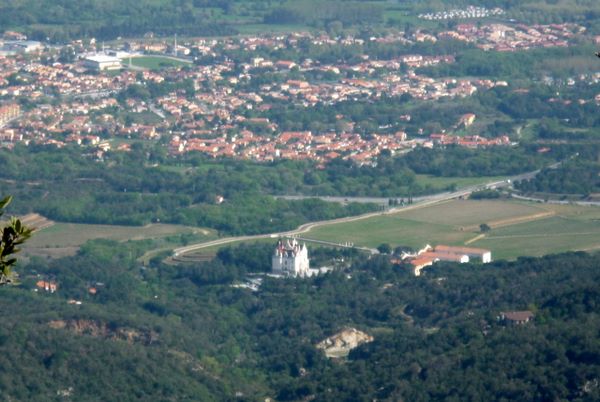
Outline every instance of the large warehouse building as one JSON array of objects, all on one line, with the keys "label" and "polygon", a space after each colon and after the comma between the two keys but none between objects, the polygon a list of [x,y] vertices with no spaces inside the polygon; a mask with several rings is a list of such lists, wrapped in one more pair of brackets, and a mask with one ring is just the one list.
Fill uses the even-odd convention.
[{"label": "large warehouse building", "polygon": [[85,67],[99,71],[121,69],[121,61],[118,57],[110,56],[102,54],[97,55],[89,56],[84,59],[84,63]]}]

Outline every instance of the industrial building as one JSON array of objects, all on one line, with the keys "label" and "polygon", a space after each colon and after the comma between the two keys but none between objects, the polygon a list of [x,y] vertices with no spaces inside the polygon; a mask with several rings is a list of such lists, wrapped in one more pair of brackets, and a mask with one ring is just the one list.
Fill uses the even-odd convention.
[{"label": "industrial building", "polygon": [[103,54],[96,54],[98,55],[89,56],[84,59],[84,66],[87,68],[92,69],[97,71],[114,70],[120,69],[122,67],[120,58]]},{"label": "industrial building", "polygon": [[20,40],[18,41],[5,41],[3,48],[5,51],[17,53],[31,53],[42,50],[44,47],[43,43],[37,41]]}]

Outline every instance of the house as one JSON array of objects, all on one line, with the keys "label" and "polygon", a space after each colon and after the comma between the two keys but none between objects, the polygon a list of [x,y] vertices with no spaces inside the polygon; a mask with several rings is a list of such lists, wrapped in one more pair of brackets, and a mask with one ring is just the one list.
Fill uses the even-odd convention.
[{"label": "house", "polygon": [[55,293],[57,290],[58,285],[54,282],[50,282],[41,280],[36,283],[37,290],[45,290],[46,292]]},{"label": "house", "polygon": [[18,116],[20,113],[20,107],[18,104],[14,103],[4,105],[0,105],[0,124],[3,124]]},{"label": "house", "polygon": [[500,312],[499,319],[504,322],[511,325],[519,325],[527,323],[531,321],[535,316],[533,312],[528,310],[523,311],[518,311]]},{"label": "house", "polygon": [[421,270],[426,267],[429,266],[433,265],[433,263],[437,261],[436,259],[427,257],[425,257],[419,258],[421,257],[411,260],[410,264],[412,265],[413,269],[413,273],[416,277],[421,275]]},{"label": "house", "polygon": [[472,125],[476,119],[476,115],[472,113],[468,113],[463,115],[460,117],[458,125],[459,126],[463,125],[466,128]]}]

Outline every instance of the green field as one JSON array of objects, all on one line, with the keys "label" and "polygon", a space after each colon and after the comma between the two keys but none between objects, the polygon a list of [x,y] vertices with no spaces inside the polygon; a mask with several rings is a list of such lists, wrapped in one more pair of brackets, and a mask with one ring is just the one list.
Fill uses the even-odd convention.
[{"label": "green field", "polygon": [[[502,258],[513,259],[521,255],[535,256],[564,251],[600,248],[600,207],[563,206],[509,201],[479,201],[464,200],[449,202],[390,215],[380,216],[366,220],[319,227],[304,236],[313,239],[342,242],[351,242],[359,246],[375,247],[382,243],[388,243],[394,246],[408,246],[419,249],[426,244],[439,244],[462,245],[479,235],[478,226],[482,223],[490,224],[492,230],[479,240],[470,242],[469,246],[486,248],[492,250],[494,258]],[[551,213],[555,215],[539,216]]]},{"label": "green field", "polygon": [[[166,57],[160,56],[141,56],[137,57],[131,57],[131,64],[136,67],[153,70],[157,70],[165,68],[176,67],[180,67],[185,66],[191,64],[186,62]],[[129,61],[129,57],[122,60],[123,64],[128,65]]]},{"label": "green field", "polygon": [[206,229],[189,227],[180,225],[156,224],[147,225],[143,227],[126,226],[61,223],[57,223],[49,227],[34,233],[24,246],[23,251],[25,255],[37,255],[53,257],[58,257],[74,254],[82,244],[89,240],[98,239],[109,239],[118,241],[139,240],[156,240],[158,245],[165,246],[169,244],[176,246],[180,245],[177,236],[185,235],[193,236],[193,241],[205,241],[215,237],[214,232]]},{"label": "green field", "polygon": [[[513,258],[518,255],[539,256],[550,253],[572,250],[594,250],[600,248],[600,207],[574,207],[567,208],[552,206],[544,206],[550,210],[556,211],[558,215],[545,219],[499,228],[491,232],[487,236],[471,244],[476,247],[490,248],[494,251],[497,258]],[[520,251],[525,247],[526,253]]]}]

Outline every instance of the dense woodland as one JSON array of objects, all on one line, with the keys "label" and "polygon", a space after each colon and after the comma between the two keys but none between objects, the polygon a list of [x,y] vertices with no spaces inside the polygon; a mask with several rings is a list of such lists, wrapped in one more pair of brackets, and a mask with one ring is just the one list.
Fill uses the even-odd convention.
[{"label": "dense woodland", "polygon": [[[575,253],[488,264],[441,264],[427,270],[425,275],[415,279],[404,266],[392,265],[386,256],[373,257],[322,249],[313,251],[324,265],[331,258],[344,258],[340,271],[310,279],[279,280],[266,278],[258,292],[228,286],[250,272],[265,271],[272,245],[235,247],[222,251],[214,261],[183,268],[155,263],[142,268],[134,259],[144,251],[144,242],[123,244],[97,240],[82,247],[77,256],[51,261],[34,259],[18,268],[23,286],[0,289],[2,324],[0,328],[0,385],[4,398],[36,401],[63,400],[64,391],[74,400],[263,400],[267,397],[292,401],[310,398],[327,401],[414,400],[566,400],[589,401],[600,399],[600,353],[598,307],[600,295],[595,285],[599,279],[598,255]],[[351,326],[373,335],[376,341],[356,348],[344,361],[329,360],[314,345],[327,336]],[[498,312],[527,309],[535,312],[534,322],[521,326],[507,326],[497,320]],[[56,294],[30,291],[40,277],[55,280],[60,288]],[[82,305],[67,304],[71,298],[83,301]],[[98,289],[94,296],[86,290],[91,285]]]},{"label": "dense woodland", "polygon": [[[275,199],[272,195],[315,195],[407,197],[454,189],[455,185],[450,180],[448,186],[436,187],[421,183],[416,174],[427,174],[443,177],[463,177],[511,175],[537,169],[552,160],[552,156],[540,156],[531,148],[472,150],[460,148],[438,149],[418,149],[403,157],[392,158],[388,153],[381,156],[376,166],[359,166],[349,161],[336,160],[320,171],[310,162],[281,161],[270,164],[259,164],[232,160],[210,161],[198,155],[172,159],[165,156],[160,145],[148,147],[138,146],[129,154],[113,153],[100,162],[93,156],[81,155],[78,148],[56,149],[44,147],[16,147],[14,151],[0,150],[0,162],[3,167],[0,176],[4,192],[16,195],[12,213],[37,212],[51,219],[69,222],[137,225],[155,222],[166,222],[209,227],[225,234],[252,234],[292,229],[305,222],[336,218],[376,210],[375,205],[351,203],[345,206],[316,199],[294,200]],[[216,203],[216,196],[223,196],[226,201],[220,205]]]},{"label": "dense woodland", "polygon": [[600,192],[600,163],[575,161],[563,165],[556,169],[544,169],[541,173],[531,180],[520,182],[516,187],[523,192],[536,192],[566,194],[577,194],[585,196]]},{"label": "dense woodland", "polygon": [[[139,36],[151,31],[162,36],[177,33],[188,35],[220,35],[237,33],[243,26],[261,24],[266,29],[271,25],[293,25],[327,30],[337,32],[342,29],[362,27],[393,27],[403,29],[412,28],[418,13],[444,10],[471,5],[490,7],[502,7],[506,12],[506,17],[529,23],[541,24],[571,22],[588,24],[592,32],[597,32],[599,25],[595,23],[600,17],[600,10],[595,0],[569,0],[548,2],[536,0],[456,0],[431,3],[402,1],[396,2],[384,2],[368,0],[311,0],[289,1],[251,0],[140,0],[136,1],[100,0],[77,1],[73,0],[11,0],[0,3],[0,30],[13,29],[24,31],[33,38],[60,42],[83,37],[96,37],[102,39],[113,39],[119,36],[128,37]],[[456,21],[444,21],[439,24],[447,29]]]}]

